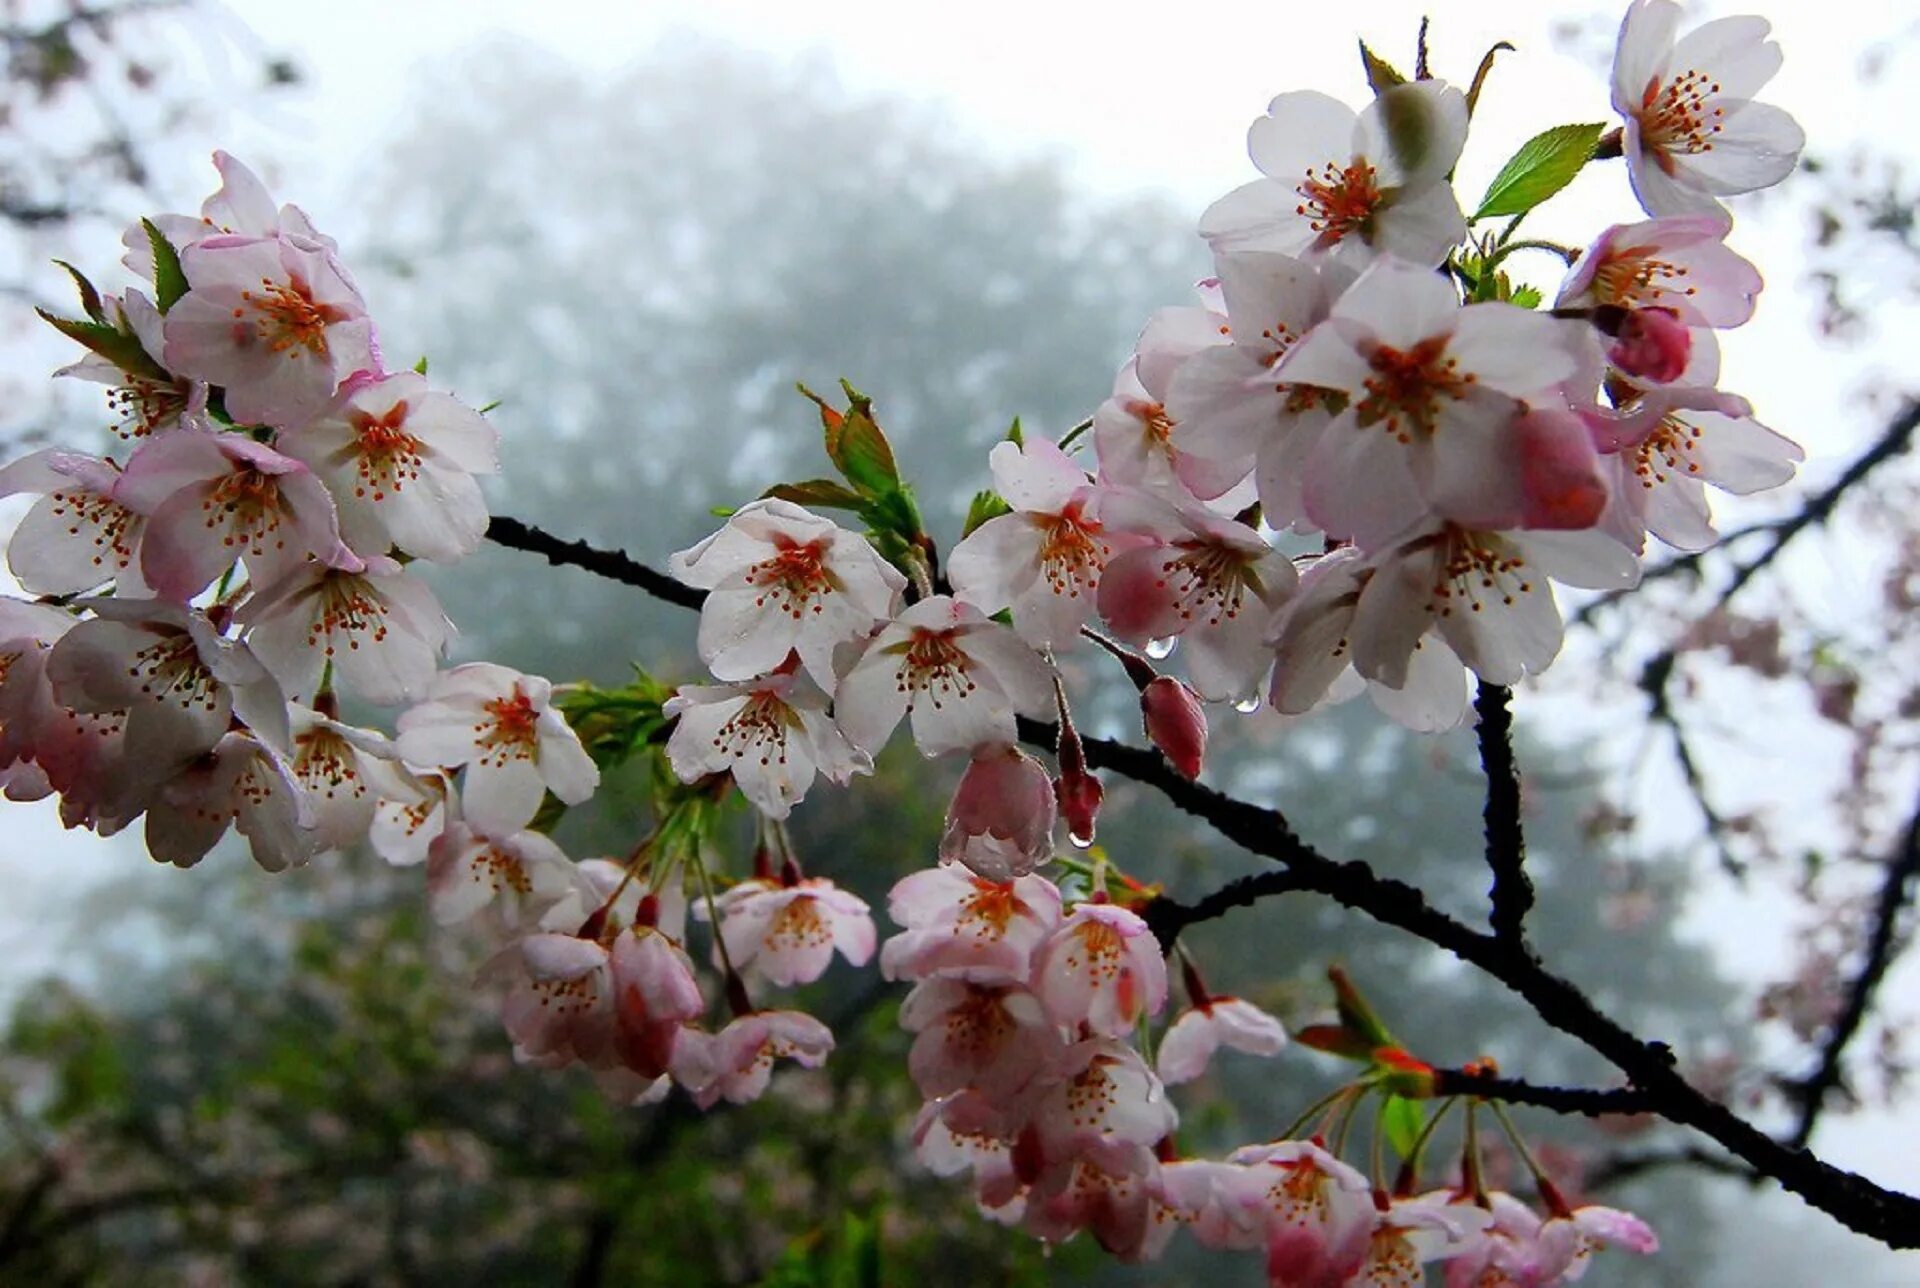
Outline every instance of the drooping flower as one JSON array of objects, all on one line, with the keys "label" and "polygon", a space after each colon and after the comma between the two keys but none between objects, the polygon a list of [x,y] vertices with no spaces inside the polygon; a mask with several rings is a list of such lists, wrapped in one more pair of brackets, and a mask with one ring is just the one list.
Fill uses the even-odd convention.
[{"label": "drooping flower", "polygon": [[871,755],[878,754],[902,717],[908,716],[916,744],[925,756],[969,749],[985,743],[1011,743],[1016,737],[1016,715],[1041,716],[1053,708],[1052,676],[1045,662],[1011,630],[991,620],[974,604],[935,594],[912,605],[879,631],[840,683],[836,698],[836,721],[851,743]]},{"label": "drooping flower", "polygon": [[1727,17],[1708,22],[1675,41],[1683,10],[1671,0],[1633,0],[1621,25],[1612,71],[1612,102],[1625,121],[1623,147],[1634,192],[1647,213],[1657,216],[1724,212],[1718,198],[1772,186],[1791,172],[1805,143],[1804,132],[1788,113],[1752,98],[1777,71],[1783,58],[1778,44],[1766,39],[1771,24],[1756,16]]},{"label": "drooping flower", "polygon": [[685,951],[669,935],[650,925],[636,925],[618,935],[611,952],[611,974],[616,1022],[616,1053],[622,1065],[641,1078],[652,1080],[666,1075],[672,1067],[679,1040],[704,1015],[705,1005],[693,966]]},{"label": "drooping flower", "polygon": [[1156,1070],[1164,1083],[1171,1085],[1191,1081],[1203,1075],[1215,1052],[1223,1045],[1252,1055],[1272,1056],[1284,1048],[1288,1039],[1280,1021],[1249,1003],[1231,996],[1209,996],[1178,1016],[1163,1036],[1157,1054]]},{"label": "drooping flower", "polygon": [[1054,1021],[1070,1027],[1084,1023],[1093,1034],[1109,1037],[1125,1037],[1143,1015],[1157,1014],[1167,1001],[1168,983],[1161,946],[1146,922],[1136,914],[1111,903],[1081,902],[1049,937],[1036,960],[1032,985]]},{"label": "drooping flower", "polygon": [[797,670],[781,670],[740,685],[682,686],[663,708],[665,716],[678,718],[666,748],[670,765],[683,782],[694,782],[706,774],[731,773],[739,789],[764,815],[783,820],[803,797],[817,773],[840,785],[872,769],[871,757],[849,743],[827,712],[825,697]]},{"label": "drooping flower", "polygon": [[467,820],[493,834],[513,834],[533,819],[547,790],[569,805],[586,801],[598,785],[600,773],[559,711],[551,706],[550,682],[491,663],[468,663],[441,674],[429,689],[425,700],[399,716],[397,742],[403,758],[416,764],[451,769],[466,765],[463,799]]},{"label": "drooping flower", "polygon": [[932,977],[917,984],[901,1007],[900,1025],[916,1036],[909,1057],[909,1071],[922,1095],[932,1100],[971,1088],[998,1105],[1011,1105],[1037,1079],[1052,1075],[1067,1046],[1031,991],[1017,984],[984,985],[949,977]]},{"label": "drooping flower", "polygon": [[825,878],[809,877],[794,881],[749,879],[729,888],[718,901],[721,918],[719,933],[734,968],[783,988],[808,983],[824,974],[836,949],[853,966],[864,966],[876,948],[876,932],[867,903]]},{"label": "drooping flower", "polygon": [[769,497],[739,508],[719,531],[698,544],[671,557],[668,569],[682,582],[709,591],[701,610],[698,644],[700,656],[717,678],[731,682],[746,681],[776,669],[792,651],[823,692],[834,693],[836,678],[832,655],[836,646],[861,637],[893,617],[906,584],[904,576],[884,560],[864,538],[791,502]]},{"label": "drooping flower", "polygon": [[814,1017],[798,1011],[763,1011],[736,1018],[718,1033],[709,1035],[692,1028],[681,1033],[673,1055],[673,1076],[704,1110],[723,1098],[738,1105],[757,1099],[768,1087],[775,1061],[788,1058],[806,1068],[820,1068],[835,1046],[829,1027]]},{"label": "drooping flower", "polygon": [[1216,250],[1251,249],[1330,256],[1357,268],[1384,252],[1419,264],[1434,265],[1466,234],[1466,222],[1447,179],[1464,145],[1469,121],[1465,95],[1440,80],[1420,80],[1390,88],[1357,114],[1340,101],[1312,90],[1280,94],[1248,131],[1248,152],[1266,178],[1244,185],[1213,203],[1201,217],[1200,232]]},{"label": "drooping flower", "polygon": [[490,905],[500,907],[504,924],[517,924],[574,889],[574,866],[557,844],[543,833],[525,830],[502,836],[488,835],[463,822],[453,822],[429,847],[426,885],[430,911],[441,926],[463,922]]},{"label": "drooping flower", "polygon": [[933,976],[947,976],[987,984],[1028,981],[1036,951],[1062,919],[1059,888],[1041,876],[1027,875],[1006,883],[985,880],[956,865],[943,865],[910,874],[897,883],[889,894],[888,916],[905,929],[881,947],[881,973],[888,979],[921,979]]},{"label": "drooping flower", "polygon": [[942,861],[958,862],[985,880],[1003,883],[1028,874],[1051,857],[1057,807],[1049,773],[1032,757],[1008,743],[989,743],[976,747],[948,810],[939,850]]},{"label": "drooping flower", "polygon": [[185,868],[195,865],[232,826],[247,838],[253,858],[264,870],[277,871],[304,863],[316,850],[312,813],[283,756],[249,733],[236,731],[224,735],[212,749],[160,784],[146,811],[145,839],[149,853],[157,860]]}]

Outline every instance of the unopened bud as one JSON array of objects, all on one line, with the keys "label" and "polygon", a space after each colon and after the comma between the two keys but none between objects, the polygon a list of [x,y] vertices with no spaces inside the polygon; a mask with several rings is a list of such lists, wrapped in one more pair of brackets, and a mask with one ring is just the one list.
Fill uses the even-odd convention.
[{"label": "unopened bud", "polygon": [[942,859],[958,861],[986,880],[1004,882],[1029,873],[1052,856],[1056,804],[1050,780],[1042,764],[1009,744],[989,744],[976,749],[949,807],[939,852]]},{"label": "unopened bud", "polygon": [[1675,312],[1664,308],[1631,309],[1621,321],[1608,354],[1609,360],[1624,373],[1656,383],[1669,383],[1679,378],[1686,368],[1690,357],[1691,333]]},{"label": "unopened bud", "polygon": [[1097,815],[1104,796],[1103,786],[1094,774],[1082,765],[1073,769],[1063,768],[1059,777],[1054,780],[1053,787],[1060,813],[1066,822],[1070,840],[1081,849],[1091,846],[1094,840]]},{"label": "unopened bud", "polygon": [[1170,676],[1158,676],[1141,692],[1141,705],[1146,735],[1178,772],[1188,779],[1196,779],[1203,765],[1208,733],[1206,716],[1198,695],[1184,683]]}]

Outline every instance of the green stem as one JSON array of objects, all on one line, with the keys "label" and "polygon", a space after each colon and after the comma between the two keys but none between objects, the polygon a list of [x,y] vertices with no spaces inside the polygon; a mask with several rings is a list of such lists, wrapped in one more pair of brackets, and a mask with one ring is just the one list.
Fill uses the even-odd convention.
[{"label": "green stem", "polygon": [[1357,1084],[1344,1084],[1316,1100],[1298,1117],[1278,1139],[1285,1140],[1297,1139],[1299,1133],[1312,1119],[1320,1114],[1341,1097],[1352,1094],[1357,1088]]}]

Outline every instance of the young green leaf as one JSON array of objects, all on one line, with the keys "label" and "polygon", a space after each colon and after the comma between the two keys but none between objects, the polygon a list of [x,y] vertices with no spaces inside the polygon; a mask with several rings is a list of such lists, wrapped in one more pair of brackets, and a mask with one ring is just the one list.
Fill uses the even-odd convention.
[{"label": "young green leaf", "polygon": [[962,533],[963,538],[991,519],[1011,512],[1011,508],[1004,499],[992,490],[982,490],[975,494],[969,506]]},{"label": "young green leaf", "polygon": [[142,225],[147,234],[155,262],[154,282],[157,308],[164,315],[177,300],[187,293],[189,286],[178,253],[162,232],[150,220],[142,219]]},{"label": "young green leaf", "polygon": [[1531,210],[1568,185],[1592,156],[1604,124],[1561,125],[1538,134],[1521,146],[1492,181],[1473,218],[1478,219],[1501,215],[1519,215]]},{"label": "young green leaf", "polygon": [[830,479],[816,479],[792,483],[776,484],[765,491],[761,496],[782,499],[804,506],[858,510],[865,504],[864,498],[841,483]]},{"label": "young green leaf", "polygon": [[1382,1115],[1382,1122],[1388,1142],[1403,1161],[1409,1159],[1425,1125],[1425,1113],[1419,1102],[1397,1095],[1389,1094]]},{"label": "young green leaf", "polygon": [[130,375],[165,385],[173,383],[173,377],[156,363],[146,351],[136,336],[100,322],[61,318],[40,308],[38,314],[61,332]]},{"label": "young green leaf", "polygon": [[1389,63],[1374,53],[1362,39],[1359,48],[1368,84],[1377,96],[1396,86],[1406,83],[1407,78]]},{"label": "young green leaf", "polygon": [[57,259],[52,261],[66,271],[75,282],[84,311],[93,322],[102,323],[106,321],[101,298],[93,285],[80,270],[66,261]]}]

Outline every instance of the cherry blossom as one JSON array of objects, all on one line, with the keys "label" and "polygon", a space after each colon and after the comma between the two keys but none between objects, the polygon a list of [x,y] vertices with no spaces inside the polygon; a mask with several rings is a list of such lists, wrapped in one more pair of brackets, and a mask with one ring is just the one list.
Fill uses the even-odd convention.
[{"label": "cherry blossom", "polygon": [[1160,310],[1150,318],[1136,345],[1136,352],[1117,375],[1112,395],[1098,407],[1092,421],[1101,482],[1117,485],[1145,487],[1159,491],[1189,487],[1208,498],[1224,494],[1244,475],[1212,461],[1187,460],[1183,444],[1176,445],[1177,422],[1168,405],[1176,376],[1196,355],[1227,343],[1227,318],[1215,308],[1178,307]]},{"label": "cherry blossom", "polygon": [[[720,935],[733,968],[781,987],[809,983],[823,975],[836,949],[852,966],[864,966],[876,950],[876,933],[867,903],[827,879],[809,877],[792,882],[751,879],[733,886],[719,897]],[[696,906],[696,917],[705,910]]]},{"label": "cherry blossom", "polygon": [[1281,1141],[1236,1149],[1229,1161],[1250,1167],[1261,1178],[1267,1210],[1267,1271],[1270,1283],[1278,1288],[1307,1288],[1343,1284],[1363,1267],[1378,1217],[1366,1177],[1310,1141]]},{"label": "cherry blossom", "polygon": [[1383,251],[1420,264],[1435,265],[1466,233],[1466,222],[1447,178],[1459,156],[1467,135],[1468,113],[1464,94],[1440,80],[1420,80],[1390,88],[1357,114],[1334,98],[1311,90],[1279,94],[1248,131],[1248,152],[1266,178],[1245,185],[1215,202],[1202,216],[1200,230],[1216,250],[1251,249],[1327,255],[1359,268]]},{"label": "cherry blossom", "polygon": [[1556,307],[1573,308],[1609,305],[1630,310],[1653,308],[1668,310],[1689,326],[1732,328],[1751,319],[1763,281],[1755,266],[1724,244],[1733,223],[1723,214],[1707,213],[1650,219],[1633,225],[1611,225],[1582,253],[1558,291]]},{"label": "cherry blossom", "polygon": [[692,963],[683,949],[668,935],[649,925],[635,925],[615,939],[611,960],[618,1058],[628,1070],[648,1081],[668,1074],[678,1043],[688,1024],[699,1021],[706,1010]]},{"label": "cherry blossom", "polygon": [[113,461],[50,449],[21,458],[0,470],[0,497],[33,492],[42,496],[24,515],[7,544],[7,564],[24,588],[39,594],[68,595],[90,591],[113,579],[122,593],[140,594],[145,592],[135,564],[145,521],[113,496],[121,471]]},{"label": "cherry blossom", "polygon": [[932,1100],[968,1089],[976,1090],[996,1105],[1012,1104],[1036,1079],[1051,1075],[1068,1048],[1032,993],[1018,984],[984,985],[950,977],[935,977],[918,982],[901,1007],[900,1025],[916,1037],[909,1055],[909,1071],[922,1094]]},{"label": "cherry blossom", "polygon": [[474,475],[497,473],[497,433],[481,415],[447,394],[431,390],[421,374],[403,372],[349,382],[338,400],[319,417],[277,439],[277,449],[308,464],[327,485],[338,508],[342,533],[348,544],[361,554],[384,554],[391,546],[418,558],[450,562],[472,553],[484,536],[489,516]]},{"label": "cherry blossom", "polygon": [[208,393],[205,383],[177,375],[165,369],[163,316],[153,302],[140,291],[132,289],[103,301],[104,310],[117,332],[137,338],[140,353],[121,358],[127,366],[92,352],[54,373],[108,386],[107,403],[117,419],[112,429],[121,438],[135,440],[167,432],[205,416]]},{"label": "cherry blossom", "polygon": [[342,380],[357,372],[379,369],[364,301],[328,252],[291,238],[220,237],[207,239],[182,251],[181,261],[191,288],[165,316],[165,365],[171,370],[224,388],[226,409],[237,421],[289,428],[306,422],[325,408]]},{"label": "cherry blossom", "polygon": [[820,1068],[835,1045],[831,1032],[820,1020],[798,1011],[767,1011],[738,1017],[713,1036],[692,1028],[681,1032],[674,1054],[673,1075],[703,1110],[724,1099],[737,1105],[755,1100],[767,1089],[776,1060],[789,1059],[806,1068]]},{"label": "cherry blossom", "polygon": [[543,833],[525,830],[502,836],[488,835],[463,822],[453,822],[432,842],[428,854],[426,881],[429,907],[436,922],[445,926],[467,920],[488,906],[499,907],[504,924],[515,924],[543,906],[559,900],[574,888],[573,865],[559,846]]},{"label": "cherry blossom", "polygon": [[881,947],[881,973],[890,980],[946,976],[986,984],[1028,981],[1036,951],[1060,922],[1062,907],[1058,887],[1041,877],[1029,874],[1007,882],[992,882],[951,863],[913,873],[896,883],[889,895],[888,915],[905,930]]},{"label": "cherry blossom", "polygon": [[236,613],[252,649],[292,696],[311,696],[326,676],[350,694],[378,704],[391,705],[419,698],[432,682],[452,628],[430,590],[391,559],[378,555],[363,561],[348,555],[337,565],[308,561],[274,584],[264,586]]},{"label": "cherry blossom", "polygon": [[1250,1003],[1231,996],[1213,996],[1199,1002],[1176,1018],[1162,1037],[1157,1055],[1156,1069],[1162,1081],[1169,1085],[1191,1081],[1203,1075],[1215,1052],[1223,1045],[1252,1055],[1271,1056],[1284,1049],[1288,1037],[1279,1021]]},{"label": "cherry blossom", "polygon": [[686,783],[708,774],[730,773],[743,794],[766,816],[783,820],[803,797],[817,773],[840,785],[873,768],[869,755],[851,745],[827,713],[826,699],[804,676],[787,669],[740,685],[682,686],[662,710],[678,722],[666,746],[673,772]]},{"label": "cherry blossom", "polygon": [[1785,111],[1752,99],[1782,65],[1780,46],[1766,39],[1771,24],[1756,16],[1727,17],[1708,22],[1675,41],[1683,10],[1672,0],[1633,0],[1621,25],[1612,71],[1612,102],[1625,121],[1623,146],[1633,190],[1648,214],[1658,216],[1722,212],[1718,198],[1771,186],[1791,172],[1806,141],[1802,129]]},{"label": "cherry blossom", "polygon": [[238,434],[183,431],[148,440],[134,453],[114,490],[114,499],[147,519],[139,553],[142,575],[158,594],[178,601],[192,598],[241,559],[256,584],[271,584],[312,556],[327,564],[352,559],[340,541],[332,499],[304,464]]},{"label": "cherry blossom", "polygon": [[1010,607],[1016,631],[1035,647],[1068,647],[1094,611],[1094,595],[1103,569],[1116,548],[1100,519],[1101,491],[1053,441],[1029,434],[1022,444],[998,443],[988,457],[996,487],[1013,512],[990,519],[959,543],[949,555],[948,573],[959,598],[990,614]]},{"label": "cherry blossom", "polygon": [[835,646],[861,637],[894,616],[906,580],[865,539],[790,502],[769,497],[738,509],[719,532],[671,557],[668,569],[682,582],[709,591],[701,610],[698,647],[702,661],[722,681],[746,681],[777,668],[792,651],[822,691],[832,694],[837,681],[832,656]]},{"label": "cherry blossom", "polygon": [[409,793],[413,778],[399,762],[398,751],[390,739],[377,731],[344,724],[308,707],[290,703],[291,771],[312,809],[316,851],[342,849],[369,839],[381,800]]},{"label": "cherry blossom", "polygon": [[957,862],[989,882],[1006,882],[1027,874],[1052,857],[1056,800],[1048,773],[1035,759],[1008,743],[986,743],[976,747],[948,809],[939,851],[942,861]]},{"label": "cherry blossom", "polygon": [[1168,983],[1160,945],[1145,921],[1134,913],[1111,903],[1080,903],[1048,938],[1035,963],[1033,985],[1052,1019],[1066,1026],[1085,1024],[1093,1034],[1118,1038],[1129,1033],[1142,1015],[1157,1014],[1166,1002]]},{"label": "cherry blossom", "polygon": [[517,978],[502,1007],[503,1024],[520,1058],[545,1067],[562,1067],[575,1062],[601,1064],[613,1049],[615,1026],[610,953],[602,943],[565,934],[541,933],[525,936],[503,954]]},{"label": "cherry blossom", "polygon": [[1182,775],[1190,779],[1197,778],[1203,767],[1208,733],[1206,716],[1199,696],[1189,686],[1170,676],[1154,677],[1140,693],[1144,730],[1149,740]]},{"label": "cherry blossom", "polygon": [[236,731],[226,734],[211,749],[180,772],[161,782],[146,811],[145,841],[153,858],[185,868],[197,864],[232,826],[248,839],[253,859],[269,872],[304,863],[316,850],[311,811],[283,756],[250,734]]},{"label": "cherry blossom", "polygon": [[840,683],[836,698],[836,720],[851,743],[871,755],[879,752],[902,717],[908,716],[916,744],[925,756],[968,749],[984,743],[1015,741],[1017,715],[1042,716],[1053,708],[1052,674],[1044,661],[1011,630],[991,620],[975,605],[939,594],[913,604],[877,633]]},{"label": "cherry blossom", "polygon": [[441,674],[429,689],[426,700],[399,716],[397,743],[405,760],[449,769],[467,766],[463,797],[467,820],[493,834],[509,834],[525,826],[535,815],[547,790],[569,805],[587,800],[599,783],[599,772],[558,710],[550,705],[551,686],[547,680],[491,663],[468,663]]},{"label": "cherry blossom", "polygon": [[[251,169],[225,151],[214,151],[212,159],[223,185],[203,203],[200,217],[163,213],[150,220],[178,252],[213,237],[232,236],[267,239],[284,236],[296,244],[330,252],[337,248],[334,240],[317,232],[304,212],[292,203],[277,207],[269,191]],[[148,279],[153,276],[152,244],[144,228],[137,224],[128,229],[122,239],[129,252],[125,259],[128,269]]]}]

